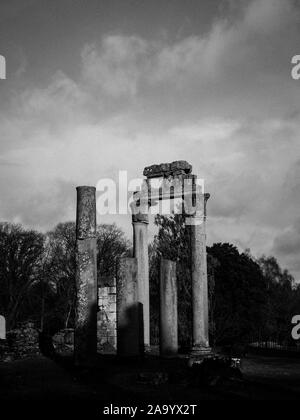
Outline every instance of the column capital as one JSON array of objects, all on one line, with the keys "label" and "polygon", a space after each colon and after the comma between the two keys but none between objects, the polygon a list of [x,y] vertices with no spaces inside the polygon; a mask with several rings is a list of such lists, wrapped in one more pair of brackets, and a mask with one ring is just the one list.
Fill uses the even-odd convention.
[{"label": "column capital", "polygon": [[148,214],[144,214],[139,213],[135,214],[132,214],[132,223],[140,223],[149,224],[149,218]]}]

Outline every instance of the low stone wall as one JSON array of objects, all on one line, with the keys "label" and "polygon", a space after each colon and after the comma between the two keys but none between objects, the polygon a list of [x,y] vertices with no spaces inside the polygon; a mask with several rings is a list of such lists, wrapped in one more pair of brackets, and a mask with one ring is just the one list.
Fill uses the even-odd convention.
[{"label": "low stone wall", "polygon": [[[102,278],[100,284],[98,291],[97,337],[97,350],[101,353],[115,353],[117,345],[116,340],[116,278]],[[0,361],[11,361],[36,356],[41,354],[39,346],[39,332],[32,322],[21,323],[18,328],[7,332],[6,340],[0,340]],[[55,352],[59,354],[73,354],[74,348],[74,329],[62,329],[52,337],[52,341]]]},{"label": "low stone wall", "polygon": [[33,357],[41,354],[39,347],[39,333],[32,322],[26,322],[28,323],[23,323],[17,328],[13,330],[8,331],[6,336],[6,340],[0,340],[0,361],[8,362],[9,361],[27,358],[28,357]]},{"label": "low stone wall", "polygon": [[[116,282],[115,278],[102,278],[100,282],[100,286],[98,289],[98,302],[97,325],[97,351],[100,353],[116,353]],[[52,341],[55,352],[59,354],[72,354],[74,350],[74,329],[62,329],[53,336]]]}]

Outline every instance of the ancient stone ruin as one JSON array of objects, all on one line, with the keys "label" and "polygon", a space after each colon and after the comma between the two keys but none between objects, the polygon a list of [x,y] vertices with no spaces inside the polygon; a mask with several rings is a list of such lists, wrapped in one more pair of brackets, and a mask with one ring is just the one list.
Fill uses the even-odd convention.
[{"label": "ancient stone ruin", "polygon": [[33,322],[25,322],[19,324],[16,328],[11,330],[7,332],[5,339],[0,340],[0,361],[8,362],[14,360],[22,359],[30,357],[34,357],[41,354],[39,343],[39,332],[35,327]]},{"label": "ancient stone ruin", "polygon": [[98,304],[97,297],[97,261],[96,238],[96,201],[95,197],[96,187],[89,187],[83,186],[77,188],[77,203],[76,226],[76,288],[77,300],[75,316],[75,334],[74,349],[75,363],[79,365],[93,365],[97,350],[97,308]]},{"label": "ancient stone ruin", "polygon": [[[109,297],[108,290],[100,289],[102,295],[98,301],[97,295],[98,285],[96,258],[96,191],[94,187],[85,186],[77,187],[76,250],[77,269],[76,274],[76,285],[77,293],[75,327],[75,362],[80,365],[88,365],[93,363],[97,350],[97,307],[105,317],[105,309],[110,299],[111,311],[117,310],[116,325],[112,321],[111,330],[111,343],[114,344],[116,336],[118,355],[125,357],[142,355],[145,349],[150,347],[149,278],[148,251],[148,215],[152,207],[163,201],[178,199],[182,201],[182,208],[186,221],[186,228],[190,229],[191,245],[192,299],[193,343],[191,354],[201,356],[210,354],[208,331],[208,305],[206,247],[206,203],[209,197],[199,186],[197,176],[192,174],[192,167],[187,161],[175,161],[175,162],[149,166],[145,168],[143,173],[145,177],[143,187],[135,193],[132,205],[133,245],[133,258],[120,258],[116,280],[116,292]],[[176,262],[162,259],[160,273],[160,356],[175,356],[178,351],[177,298]],[[102,332],[104,340],[108,330],[106,325]],[[160,181],[159,187],[153,187],[153,181]]]},{"label": "ancient stone ruin", "polygon": [[115,277],[105,277],[98,279],[98,306],[97,329],[97,350],[104,353],[114,353],[117,347],[117,332],[116,305],[116,281]]},{"label": "ancient stone ruin", "polygon": [[4,316],[0,315],[0,339],[5,340],[6,338],[6,321]]}]

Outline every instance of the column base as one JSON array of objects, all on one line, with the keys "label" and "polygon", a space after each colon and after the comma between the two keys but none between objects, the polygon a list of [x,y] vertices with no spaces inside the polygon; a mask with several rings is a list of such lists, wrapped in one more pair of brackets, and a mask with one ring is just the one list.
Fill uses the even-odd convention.
[{"label": "column base", "polygon": [[151,354],[152,352],[152,348],[150,344],[144,344],[143,351],[144,354]]},{"label": "column base", "polygon": [[201,357],[210,356],[213,354],[212,349],[209,347],[198,345],[194,345],[196,346],[193,346],[190,352],[190,355],[193,357],[197,357],[197,356]]}]

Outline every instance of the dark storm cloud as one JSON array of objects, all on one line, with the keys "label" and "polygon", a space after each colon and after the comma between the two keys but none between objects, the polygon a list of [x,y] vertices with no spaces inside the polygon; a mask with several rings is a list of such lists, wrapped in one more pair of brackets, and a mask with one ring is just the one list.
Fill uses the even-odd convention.
[{"label": "dark storm cloud", "polygon": [[[74,214],[74,185],[96,183],[100,177],[117,177],[118,169],[128,169],[128,178],[140,176],[144,166],[155,162],[185,159],[190,161],[212,195],[209,201],[209,241],[231,241],[243,248],[250,248],[255,255],[272,252],[300,278],[297,255],[298,246],[299,172],[300,150],[299,145],[300,85],[290,77],[291,57],[299,52],[299,8],[294,1],[255,0],[242,2],[161,2],[157,9],[149,2],[113,2],[115,9],[103,2],[93,2],[87,7],[68,9],[70,2],[55,3],[44,11],[36,5],[37,18],[31,16],[29,20],[38,31],[34,37],[26,32],[23,45],[24,65],[15,84],[10,81],[0,87],[8,100],[0,105],[0,154],[2,162],[14,162],[19,168],[0,165],[2,202],[0,208],[0,216],[46,229],[55,223]],[[27,12],[23,10],[19,12],[23,19]],[[55,18],[55,11],[65,12]]]}]

